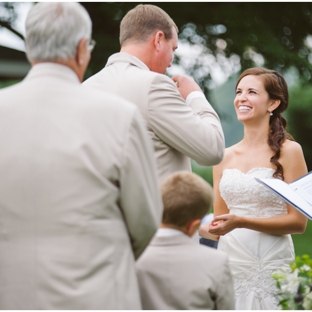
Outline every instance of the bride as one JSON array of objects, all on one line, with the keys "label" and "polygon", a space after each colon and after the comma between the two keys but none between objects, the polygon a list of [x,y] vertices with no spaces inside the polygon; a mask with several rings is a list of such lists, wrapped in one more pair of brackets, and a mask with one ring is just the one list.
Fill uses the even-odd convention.
[{"label": "bride", "polygon": [[211,234],[220,236],[218,247],[229,255],[231,269],[235,285],[236,309],[261,310],[271,310],[278,309],[277,289],[271,275],[276,269],[286,265],[294,259],[294,251],[293,244],[290,234],[303,233],[306,227],[307,219],[295,209],[284,202],[276,195],[256,181],[255,177],[265,178],[272,177],[282,179],[288,183],[308,172],[301,147],[298,143],[294,142],[286,132],[286,121],[281,114],[288,106],[288,94],[287,85],[282,75],[275,71],[261,68],[252,68],[243,72],[237,81],[234,104],[238,120],[244,124],[244,136],[242,141],[227,149],[223,161],[213,168],[213,182],[215,195],[214,212],[215,218],[209,225],[201,226],[199,234],[204,237],[211,238]]}]

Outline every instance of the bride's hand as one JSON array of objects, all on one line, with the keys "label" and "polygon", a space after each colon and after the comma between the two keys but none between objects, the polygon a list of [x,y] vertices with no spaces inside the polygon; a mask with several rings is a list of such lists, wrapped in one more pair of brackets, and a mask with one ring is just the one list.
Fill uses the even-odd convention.
[{"label": "bride's hand", "polygon": [[209,225],[209,233],[213,234],[214,235],[224,235],[228,233],[234,229],[239,227],[240,219],[240,217],[234,214],[223,214],[225,215],[220,215],[214,218],[212,222]]}]

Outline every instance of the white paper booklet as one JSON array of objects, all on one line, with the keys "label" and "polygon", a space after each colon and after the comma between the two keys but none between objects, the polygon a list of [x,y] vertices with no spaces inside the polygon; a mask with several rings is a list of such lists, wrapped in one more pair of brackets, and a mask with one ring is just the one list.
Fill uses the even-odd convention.
[{"label": "white paper booklet", "polygon": [[255,178],[256,180],[264,185],[274,192],[299,211],[311,220],[312,220],[312,171],[307,174],[289,184],[279,179],[273,178]]}]

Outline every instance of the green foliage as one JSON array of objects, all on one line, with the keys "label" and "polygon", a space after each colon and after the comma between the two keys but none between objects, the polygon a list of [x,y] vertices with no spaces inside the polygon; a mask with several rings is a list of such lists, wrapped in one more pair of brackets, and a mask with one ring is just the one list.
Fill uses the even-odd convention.
[{"label": "green foliage", "polygon": [[13,85],[19,82],[21,80],[6,80],[4,81],[0,81],[0,89],[3,88]]},{"label": "green foliage", "polygon": [[211,185],[213,185],[212,171],[212,167],[206,167],[198,165],[195,161],[192,160],[192,171],[196,174],[200,176],[205,180]]},{"label": "green foliage", "polygon": [[305,85],[298,85],[290,90],[290,104],[287,110],[287,114],[288,126],[289,131],[297,142],[302,146],[306,162],[310,172],[312,169],[312,144],[311,140],[312,126],[312,87]]},{"label": "green foliage", "polygon": [[312,246],[311,242],[312,232],[312,221],[308,221],[308,223],[305,232],[302,234],[293,234],[292,237],[294,243],[295,249],[295,254],[298,255],[306,254],[310,255],[311,258],[312,256]]},{"label": "green foliage", "polygon": [[[305,44],[306,37],[312,33],[312,3],[308,2],[208,2],[159,2],[155,4],[165,10],[172,18],[180,29],[180,39],[186,40],[191,44],[199,44],[205,47],[204,52],[218,57],[218,62],[225,72],[229,70],[223,60],[237,54],[243,69],[254,66],[260,54],[264,59],[263,66],[276,69],[282,72],[293,66],[297,68],[305,80],[310,80],[312,71],[311,60],[311,51]],[[122,18],[127,12],[138,4],[133,2],[83,2],[93,21],[93,37],[98,43],[93,55],[90,66],[90,74],[97,72],[104,66],[107,59],[111,54],[119,51],[119,25]],[[211,78],[209,70],[205,77],[201,77],[204,87]],[[195,62],[191,75],[203,65]],[[185,32],[186,27],[193,31]]]},{"label": "green foliage", "polygon": [[[263,56],[263,66],[276,69],[282,72],[293,66],[299,70],[303,79],[310,80],[312,71],[311,61],[312,61],[311,47],[306,45],[305,41],[308,35],[312,34],[312,2],[185,2],[181,3],[173,2],[157,2],[157,6],[165,10],[173,19],[180,30],[180,39],[195,45],[201,44],[205,49],[205,53],[216,56],[219,64],[225,72],[229,70],[225,63],[224,58],[230,58],[234,55],[238,56],[242,69],[254,66]],[[122,18],[128,11],[136,6],[138,2],[82,2],[89,13],[93,22],[93,36],[97,43],[90,65],[89,76],[101,69],[105,64],[108,57],[112,54],[119,51],[119,25]],[[15,8],[20,3],[4,2],[0,4],[0,26],[8,28],[17,35],[24,37],[14,29],[17,16]],[[210,69],[201,82],[205,87],[210,79]],[[193,73],[197,71],[204,64],[194,63]],[[191,28],[192,32],[184,31]]]},{"label": "green foliage", "polygon": [[290,263],[289,267],[285,268],[281,268],[275,271],[272,276],[276,281],[277,286],[280,291],[278,295],[280,299],[280,305],[283,310],[312,310],[312,261],[308,255],[304,255],[301,257],[297,256],[294,261]]},{"label": "green foliage", "polygon": [[[238,70],[257,65],[275,69],[283,73],[295,66],[304,82],[311,80],[312,66],[312,43],[307,44],[306,38],[312,33],[312,2],[185,2],[181,3],[173,2],[158,2],[155,4],[165,10],[172,18],[180,29],[179,39],[202,48],[202,52],[198,59],[194,59],[187,73],[195,78],[207,95],[212,84],[212,73],[213,69],[205,57],[214,57],[219,67],[227,76]],[[93,38],[97,41],[97,45],[92,55],[86,78],[102,69],[110,55],[120,50],[119,39],[119,29],[120,21],[127,12],[139,4],[136,2],[81,2],[90,14],[93,24]],[[2,2],[0,6],[0,27],[6,27],[16,34],[22,37],[14,28],[16,19],[16,7],[20,3]],[[179,64],[179,56],[175,60]]]}]

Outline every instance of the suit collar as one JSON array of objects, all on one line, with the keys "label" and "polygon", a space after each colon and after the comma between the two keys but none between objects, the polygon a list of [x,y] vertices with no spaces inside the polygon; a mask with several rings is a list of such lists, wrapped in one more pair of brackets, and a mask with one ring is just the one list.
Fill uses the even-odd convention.
[{"label": "suit collar", "polygon": [[150,71],[150,70],[147,65],[140,60],[136,57],[130,54],[123,52],[118,52],[120,53],[116,53],[109,57],[109,58],[105,67],[107,67],[113,64],[118,63],[128,63],[141,69]]},{"label": "suit collar", "polygon": [[25,80],[48,78],[52,78],[52,77],[63,80],[70,81],[81,84],[75,72],[70,68],[64,65],[62,65],[57,63],[49,62],[42,62],[44,63],[39,63],[33,66],[32,67],[29,72],[25,78]]}]

